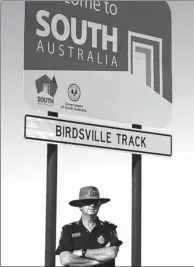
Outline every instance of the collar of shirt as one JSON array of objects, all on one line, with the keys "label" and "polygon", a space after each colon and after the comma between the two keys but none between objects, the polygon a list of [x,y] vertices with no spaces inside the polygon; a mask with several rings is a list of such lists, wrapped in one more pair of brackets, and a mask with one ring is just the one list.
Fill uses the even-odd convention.
[{"label": "collar of shirt", "polygon": [[[104,223],[100,221],[98,217],[97,217],[95,222],[96,224],[94,228],[93,227],[92,232],[96,229],[102,226],[103,224]],[[82,219],[81,217],[77,224],[87,230],[83,223]]]}]

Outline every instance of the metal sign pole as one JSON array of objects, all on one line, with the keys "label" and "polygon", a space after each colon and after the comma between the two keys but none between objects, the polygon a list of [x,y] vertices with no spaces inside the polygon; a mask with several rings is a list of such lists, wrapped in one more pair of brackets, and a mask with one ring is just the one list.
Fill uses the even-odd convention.
[{"label": "metal sign pole", "polygon": [[[132,266],[134,267],[141,266],[141,174],[142,160],[142,156],[138,154],[132,154]],[[141,125],[137,125],[133,124],[131,128],[142,129]]]},{"label": "metal sign pole", "polygon": [[[45,250],[45,266],[48,267],[54,267],[55,265],[55,260],[56,238],[56,221],[57,199],[57,163],[58,145],[54,144],[47,144],[47,178],[46,199],[46,217]],[[51,116],[58,117],[58,113],[52,112],[48,112],[48,116]]]}]

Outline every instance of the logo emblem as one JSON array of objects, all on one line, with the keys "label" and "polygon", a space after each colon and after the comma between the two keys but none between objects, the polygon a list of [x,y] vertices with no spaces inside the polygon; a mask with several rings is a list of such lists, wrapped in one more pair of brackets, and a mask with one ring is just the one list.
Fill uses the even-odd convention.
[{"label": "logo emblem", "polygon": [[99,196],[98,191],[94,189],[91,189],[89,192],[89,196],[92,197],[97,197],[98,199]]},{"label": "logo emblem", "polygon": [[68,95],[71,100],[75,102],[79,100],[81,95],[81,91],[79,87],[80,86],[78,86],[75,84],[71,84],[68,89]]},{"label": "logo emblem", "polygon": [[57,85],[55,77],[53,75],[52,81],[47,75],[43,75],[43,76],[36,80],[35,83],[36,83],[36,87],[38,94],[41,92],[45,92],[47,94],[52,97],[54,97],[57,89],[58,87],[58,85]]},{"label": "logo emblem", "polygon": [[97,239],[98,243],[103,244],[105,243],[105,240],[103,236],[101,236]]}]

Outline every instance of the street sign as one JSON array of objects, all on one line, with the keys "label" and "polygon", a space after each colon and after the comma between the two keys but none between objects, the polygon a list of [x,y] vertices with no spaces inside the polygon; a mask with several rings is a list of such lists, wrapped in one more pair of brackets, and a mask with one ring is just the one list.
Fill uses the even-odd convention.
[{"label": "street sign", "polygon": [[148,1],[60,1],[56,2],[26,1],[25,6],[24,66],[24,77],[25,99],[30,106],[35,109],[50,111],[71,115],[132,124],[138,124],[156,127],[165,127],[171,119],[172,99],[171,54],[171,15],[170,10],[166,2]]},{"label": "street sign", "polygon": [[139,153],[155,154],[159,155],[170,156],[172,155],[172,136],[164,134],[118,128],[105,126],[101,126],[92,124],[76,122],[58,119],[41,117],[34,116],[30,115],[25,115],[25,131],[24,135],[26,139],[30,139],[44,141],[49,142],[70,144],[111,149],[118,150],[129,151]]}]

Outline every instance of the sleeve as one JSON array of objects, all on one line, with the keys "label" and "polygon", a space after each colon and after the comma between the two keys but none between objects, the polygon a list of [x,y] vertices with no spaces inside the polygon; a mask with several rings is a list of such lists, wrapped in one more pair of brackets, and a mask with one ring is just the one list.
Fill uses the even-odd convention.
[{"label": "sleeve", "polygon": [[69,227],[68,226],[64,226],[62,229],[61,236],[60,235],[59,245],[55,253],[57,255],[59,255],[61,252],[66,251],[73,252],[73,248],[72,239]]},{"label": "sleeve", "polygon": [[117,226],[113,224],[109,224],[108,226],[109,230],[109,241],[111,246],[118,246],[118,247],[122,245],[124,243],[120,240],[119,239],[117,233],[117,229],[116,231]]}]

